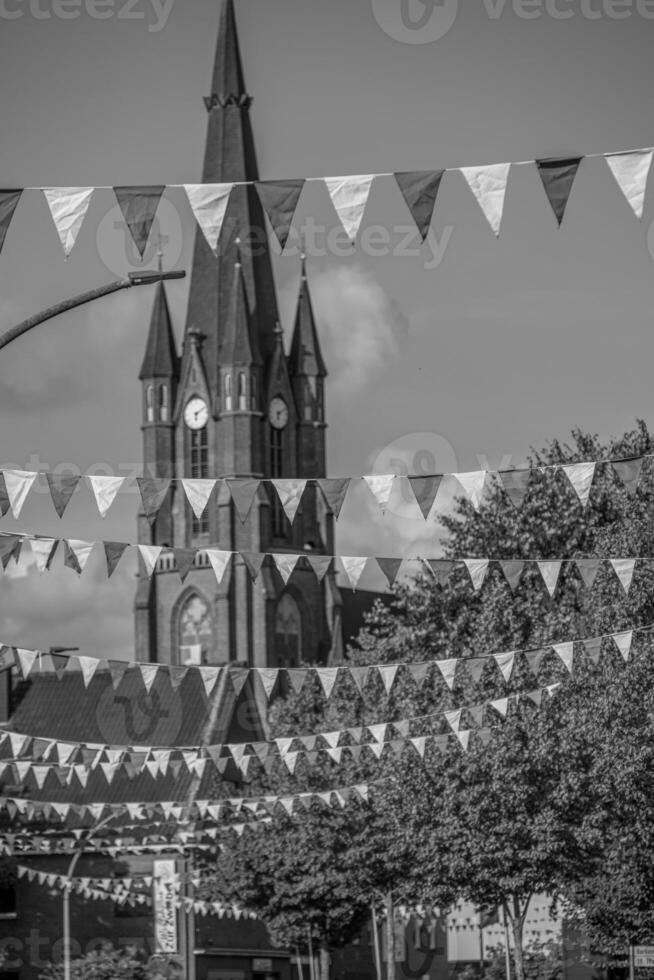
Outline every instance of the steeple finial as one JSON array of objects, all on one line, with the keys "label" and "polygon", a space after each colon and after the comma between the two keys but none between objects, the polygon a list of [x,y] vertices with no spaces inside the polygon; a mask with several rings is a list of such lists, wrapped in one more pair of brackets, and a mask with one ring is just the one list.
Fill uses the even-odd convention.
[{"label": "steeple finial", "polygon": [[224,109],[228,104],[248,108],[252,101],[246,90],[236,24],[233,0],[223,0],[220,19],[211,94],[205,101],[208,110],[219,106]]}]

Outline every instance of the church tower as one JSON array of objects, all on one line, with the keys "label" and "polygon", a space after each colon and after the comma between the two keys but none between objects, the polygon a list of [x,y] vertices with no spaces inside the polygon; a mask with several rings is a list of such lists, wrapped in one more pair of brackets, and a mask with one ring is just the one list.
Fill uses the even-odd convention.
[{"label": "church tower", "polygon": [[[142,370],[144,474],[152,476],[207,479],[230,478],[318,478],[325,475],[324,361],[321,354],[303,258],[299,300],[290,354],[285,354],[263,212],[255,185],[258,171],[249,111],[252,100],[246,91],[232,0],[223,0],[211,95],[206,100],[208,130],[202,180],[206,183],[244,182],[231,193],[216,257],[200,231],[196,232],[186,325],[181,358],[177,356],[164,287],[158,286]],[[238,553],[219,587],[207,557],[200,551],[182,584],[172,551],[163,552],[151,579],[141,565],[135,604],[137,660],[177,664],[241,662],[253,666],[291,666],[301,659],[324,663],[340,645],[340,597],[332,570],[319,582],[306,562],[300,561],[287,586],[268,558],[254,581],[246,561],[249,554],[300,552],[333,553],[333,519],[316,485],[309,482],[292,527],[271,484],[262,484],[247,520],[242,522],[224,485],[214,490],[201,520],[194,516],[180,484],[175,483],[153,526],[139,517],[139,541],[172,549],[214,547]]]}]

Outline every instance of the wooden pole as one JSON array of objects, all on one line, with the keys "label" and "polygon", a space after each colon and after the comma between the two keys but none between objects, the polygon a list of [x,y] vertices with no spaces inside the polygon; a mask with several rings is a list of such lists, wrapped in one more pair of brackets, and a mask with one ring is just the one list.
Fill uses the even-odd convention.
[{"label": "wooden pole", "polygon": [[510,958],[509,935],[508,916],[506,904],[503,904],[502,908],[503,910],[505,944],[505,964],[506,980],[511,980],[511,967]]},{"label": "wooden pole", "polygon": [[382,973],[381,955],[378,928],[377,917],[374,902],[371,902],[371,913],[373,940],[377,980],[383,980]]}]

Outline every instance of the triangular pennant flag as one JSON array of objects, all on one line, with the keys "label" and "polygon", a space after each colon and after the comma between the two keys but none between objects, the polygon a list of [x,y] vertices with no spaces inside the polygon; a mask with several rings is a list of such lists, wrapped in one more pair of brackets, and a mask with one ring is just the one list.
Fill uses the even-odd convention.
[{"label": "triangular pennant flag", "polygon": [[515,652],[505,652],[507,653],[495,654],[493,657],[506,683],[508,683],[512,673],[515,660]]},{"label": "triangular pennant flag", "polygon": [[43,192],[65,254],[67,258],[74,247],[80,229],[89,206],[94,189],[93,187],[77,187],[53,188],[43,188]]},{"label": "triangular pennant flag", "polygon": [[81,574],[96,543],[73,539],[64,539],[64,565],[71,568],[79,574]]},{"label": "triangular pennant flag", "polygon": [[206,698],[210,697],[218,681],[222,671],[222,667],[199,667],[198,669],[204,685]]},{"label": "triangular pennant flag", "polygon": [[27,496],[37,476],[37,472],[32,472],[17,470],[3,470],[4,475],[5,485],[9,499],[12,512],[15,519],[19,517]]},{"label": "triangular pennant flag", "polygon": [[2,532],[0,535],[0,559],[3,569],[6,569],[9,563],[12,558],[18,563],[21,553],[23,542],[22,536],[17,535],[13,535]]},{"label": "triangular pennant flag", "polygon": [[500,561],[500,565],[506,580],[510,587],[512,592],[515,593],[520,581],[521,576],[524,568],[524,561]]},{"label": "triangular pennant flag", "polygon": [[442,660],[437,660],[436,663],[449,689],[452,690],[454,685],[456,671],[458,660],[454,658],[450,659]]},{"label": "triangular pennant flag", "polygon": [[0,471],[0,516],[5,516],[10,508],[10,503],[5,484],[3,471]]},{"label": "triangular pennant flag", "polygon": [[564,159],[537,160],[536,165],[548,199],[559,225],[563,219],[571,190],[582,158],[570,158]]},{"label": "triangular pennant flag", "polygon": [[57,474],[48,472],[46,476],[54,508],[59,518],[62,518],[68,504],[81,478],[79,475],[71,475]]},{"label": "triangular pennant flag", "polygon": [[625,595],[629,594],[630,587],[632,582],[636,561],[635,559],[610,559],[610,563],[623,588]]},{"label": "triangular pennant flag", "polygon": [[150,524],[153,524],[162,505],[169,491],[171,483],[170,479],[155,478],[149,477],[138,477],[137,482],[141,497],[144,512]]},{"label": "triangular pennant flag", "polygon": [[358,234],[375,174],[330,178],[323,178],[338,216],[350,240],[354,242]]},{"label": "triangular pennant flag", "polygon": [[184,189],[195,218],[207,241],[214,254],[218,255],[218,244],[233,185],[232,183],[219,183],[215,184],[184,184]]},{"label": "triangular pennant flag", "polygon": [[447,584],[455,566],[453,561],[440,559],[423,560],[432,573],[438,585],[442,587]]},{"label": "triangular pennant flag", "polygon": [[301,556],[296,554],[272,554],[273,560],[282,578],[285,586],[287,584],[296,566],[298,561]]},{"label": "triangular pennant flag", "polygon": [[616,461],[612,463],[612,468],[623,484],[628,493],[633,493],[637,489],[642,470],[644,459],[641,457],[636,459]]},{"label": "triangular pennant flag", "polygon": [[[84,687],[87,688],[100,665],[100,661],[97,657],[80,656],[75,659],[77,659],[82,675],[84,683]],[[62,761],[60,757],[60,764]]]},{"label": "triangular pennant flag", "polygon": [[427,172],[403,172],[395,173],[395,179],[420,233],[423,243],[428,233],[432,219],[438,193],[444,172],[443,170]]},{"label": "triangular pennant flag", "polygon": [[346,556],[340,556],[341,565],[349,581],[351,588],[355,591],[359,581],[367,563],[368,559],[364,557]]},{"label": "triangular pennant flag", "polygon": [[128,543],[107,541],[103,541],[108,578],[111,578],[125,550],[129,547]]},{"label": "triangular pennant flag", "polygon": [[173,551],[177,568],[181,581],[184,582],[194,563],[197,552],[195,548],[174,548]]},{"label": "triangular pennant flag", "polygon": [[455,734],[462,747],[464,751],[468,750],[469,743],[471,732],[468,730],[464,731],[460,731]]},{"label": "triangular pennant flag", "polygon": [[123,186],[113,187],[120,208],[127,226],[141,258],[143,257],[153,222],[155,217],[159,202],[165,187],[161,186]]},{"label": "triangular pennant flag", "polygon": [[596,467],[595,462],[585,462],[561,466],[573,488],[583,508],[585,508],[588,502]]},{"label": "triangular pennant flag", "polygon": [[333,478],[329,479],[320,479],[317,481],[329,510],[333,513],[335,520],[339,519],[340,514],[350,483],[350,478]]},{"label": "triangular pennant flag", "polygon": [[320,583],[329,570],[332,560],[331,556],[326,556],[307,554],[304,556],[309,563],[318,581]]},{"label": "triangular pennant flag", "polygon": [[15,209],[19,201],[23,191],[19,189],[12,190],[2,189],[0,192],[0,253],[4,244],[5,238],[13,217]]},{"label": "triangular pennant flag", "polygon": [[392,588],[394,584],[401,566],[403,559],[399,558],[389,558],[377,557],[376,559],[377,563],[388,582],[389,587]]},{"label": "triangular pennant flag", "polygon": [[453,474],[461,486],[474,509],[478,511],[481,503],[486,477],[486,471],[477,471],[479,472],[461,473]]},{"label": "triangular pennant flag", "polygon": [[411,487],[424,519],[427,521],[442,481],[442,476],[438,475],[433,476],[421,477],[412,476],[408,478]]},{"label": "triangular pennant flag", "polygon": [[295,669],[287,669],[287,675],[293,690],[296,694],[300,692],[305,682],[307,675],[307,671],[303,669]]},{"label": "triangular pennant flag", "polygon": [[249,677],[249,670],[246,668],[237,666],[233,664],[229,666],[229,676],[237,699],[239,697]]},{"label": "triangular pennant flag", "polygon": [[298,479],[288,480],[275,479],[271,481],[277,493],[285,513],[291,525],[294,520],[303,494],[306,487],[307,481]]},{"label": "triangular pennant flag", "polygon": [[389,501],[395,479],[395,475],[369,475],[362,478],[374,496],[383,514]]},{"label": "triangular pennant flag", "polygon": [[242,523],[246,523],[259,489],[260,484],[260,480],[238,479],[230,479],[226,481],[237,513]]},{"label": "triangular pennant flag", "polygon": [[153,573],[160,555],[163,549],[161,546],[137,545],[138,549],[145,566],[147,575],[151,576]]},{"label": "triangular pennant flag", "polygon": [[476,592],[480,591],[486,578],[489,566],[489,559],[464,559],[464,563],[469,573],[474,588]]},{"label": "triangular pennant flag", "polygon": [[584,647],[590,659],[593,664],[598,664],[600,659],[602,647],[602,637],[589,639],[583,641]]},{"label": "triangular pennant flag", "polygon": [[18,659],[18,663],[24,680],[28,678],[39,656],[38,652],[20,648],[17,648],[16,652]]},{"label": "triangular pennant flag", "polygon": [[601,565],[600,559],[577,559],[575,563],[580,576],[586,588],[590,590],[593,586]]},{"label": "triangular pennant flag", "polygon": [[574,642],[568,642],[556,645],[553,645],[553,649],[567,669],[572,675],[573,667],[573,662]]},{"label": "triangular pennant flag", "polygon": [[203,553],[207,555],[212,567],[218,584],[222,583],[225,573],[229,565],[232,556],[231,552],[214,549],[204,549]]},{"label": "triangular pennant flag", "polygon": [[149,693],[156,679],[159,668],[159,664],[145,664],[143,663],[138,665],[146,692]]},{"label": "triangular pennant flag", "polygon": [[510,163],[496,165],[461,168],[461,172],[478,202],[489,224],[495,235],[499,236],[503,213],[506,190],[510,168]]},{"label": "triangular pennant flag", "polygon": [[502,717],[506,717],[508,711],[509,699],[507,698],[501,698],[490,702],[490,707],[497,711]]},{"label": "triangular pennant flag", "polygon": [[556,590],[557,585],[561,569],[562,561],[537,561],[537,565],[550,596],[553,597]]},{"label": "triangular pennant flag", "polygon": [[614,634],[613,633],[612,638],[616,645],[625,662],[627,662],[629,658],[633,636],[633,630],[623,632]]},{"label": "triangular pennant flag", "polygon": [[465,661],[465,665],[474,684],[478,683],[483,673],[488,661],[486,658],[481,657],[477,658],[467,658]]},{"label": "triangular pennant flag", "polygon": [[625,197],[638,219],[642,219],[647,182],[654,152],[650,149],[621,154],[610,154],[605,157],[608,166]]},{"label": "triangular pennant flag", "polygon": [[272,668],[256,668],[256,672],[263,687],[267,699],[269,700],[278,678],[279,670]]},{"label": "triangular pennant flag", "polygon": [[362,694],[367,680],[370,668],[367,666],[351,666],[349,670],[350,675],[360,693]]},{"label": "triangular pennant flag", "polygon": [[286,247],[297,205],[305,182],[303,178],[295,179],[260,181],[255,184],[258,195],[282,250]]},{"label": "triangular pennant flag", "polygon": [[188,501],[193,511],[195,517],[198,521],[202,518],[212,492],[216,484],[216,480],[200,479],[182,479],[181,482]]},{"label": "triangular pennant flag", "polygon": [[383,683],[387,695],[389,695],[399,666],[396,664],[389,665],[379,666],[378,671]]},{"label": "triangular pennant flag", "polygon": [[460,708],[455,710],[445,712],[444,715],[446,722],[451,726],[452,731],[456,733],[459,729],[463,711],[464,710]]},{"label": "triangular pennant flag", "polygon": [[256,581],[266,556],[265,554],[259,553],[242,552],[241,557],[253,581]]},{"label": "triangular pennant flag", "polygon": [[508,496],[512,503],[517,509],[521,507],[528,490],[531,474],[531,470],[510,470],[508,471],[499,471],[499,476],[505,492]]},{"label": "triangular pennant flag", "polygon": [[30,541],[30,548],[34,556],[36,565],[39,573],[49,569],[52,560],[58,543],[58,539],[40,538],[32,538]]},{"label": "triangular pennant flag", "polygon": [[91,475],[86,477],[92,489],[100,516],[104,518],[112,504],[117,494],[125,481],[124,477],[104,476]]},{"label": "triangular pennant flag", "polygon": [[316,672],[324,692],[325,698],[329,699],[333,690],[338,674],[339,667],[335,667],[333,668],[316,668]]}]

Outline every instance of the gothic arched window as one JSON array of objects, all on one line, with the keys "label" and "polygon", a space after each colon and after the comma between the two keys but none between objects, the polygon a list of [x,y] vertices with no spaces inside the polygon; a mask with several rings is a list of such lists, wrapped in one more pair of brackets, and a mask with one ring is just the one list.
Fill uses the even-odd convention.
[{"label": "gothic arched window", "polygon": [[299,664],[301,657],[302,627],[300,610],[296,602],[289,593],[284,593],[280,599],[277,608],[275,626],[275,649],[278,665],[286,667],[293,667]]},{"label": "gothic arched window", "polygon": [[248,411],[247,388],[247,380],[245,372],[240,372],[238,376],[238,405],[239,411]]},{"label": "gothic arched window", "polygon": [[164,382],[159,389],[159,421],[168,422],[169,411],[168,386]]},{"label": "gothic arched window", "polygon": [[232,375],[228,372],[224,377],[224,405],[225,411],[229,412],[233,411],[233,398]]},{"label": "gothic arched window", "polygon": [[154,386],[150,383],[146,389],[146,418],[148,422],[154,422]]},{"label": "gothic arched window", "polygon": [[208,664],[213,647],[213,632],[210,609],[206,601],[195,592],[188,597],[179,611],[178,620],[178,647],[179,655],[178,659],[180,665],[194,664]]}]

